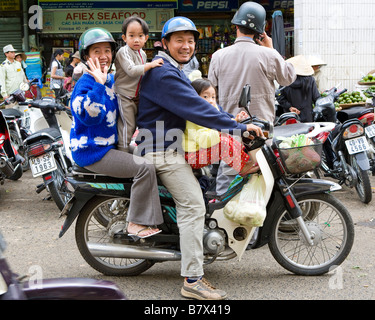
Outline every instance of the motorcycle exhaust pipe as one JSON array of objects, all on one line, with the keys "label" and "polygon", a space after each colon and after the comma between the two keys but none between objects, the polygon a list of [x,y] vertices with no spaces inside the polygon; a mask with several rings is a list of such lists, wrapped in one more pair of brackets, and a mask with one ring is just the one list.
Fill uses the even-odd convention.
[{"label": "motorcycle exhaust pipe", "polygon": [[7,177],[11,177],[14,173],[14,169],[10,162],[3,158],[1,158],[0,161],[0,169],[4,174]]},{"label": "motorcycle exhaust pipe", "polygon": [[137,259],[143,259],[165,261],[176,261],[181,260],[181,253],[175,250],[152,248],[145,248],[134,246],[127,246],[115,244],[93,243],[88,243],[88,248],[92,255],[96,257],[128,258]]}]

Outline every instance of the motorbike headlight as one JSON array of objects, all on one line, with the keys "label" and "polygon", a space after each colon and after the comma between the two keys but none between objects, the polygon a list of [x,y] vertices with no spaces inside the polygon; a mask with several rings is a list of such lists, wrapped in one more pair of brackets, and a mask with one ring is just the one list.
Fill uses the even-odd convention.
[{"label": "motorbike headlight", "polygon": [[353,124],[344,130],[343,135],[343,139],[349,139],[354,138],[360,136],[364,134],[364,127],[358,124]]}]

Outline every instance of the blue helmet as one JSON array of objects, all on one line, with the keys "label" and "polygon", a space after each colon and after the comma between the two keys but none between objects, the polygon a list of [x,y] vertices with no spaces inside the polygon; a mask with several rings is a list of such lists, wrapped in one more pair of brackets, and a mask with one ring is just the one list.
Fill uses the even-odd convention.
[{"label": "blue helmet", "polygon": [[177,16],[170,19],[164,24],[161,37],[162,39],[174,32],[183,31],[189,31],[193,32],[196,42],[198,39],[200,34],[195,25],[191,20],[185,17],[179,16]]}]

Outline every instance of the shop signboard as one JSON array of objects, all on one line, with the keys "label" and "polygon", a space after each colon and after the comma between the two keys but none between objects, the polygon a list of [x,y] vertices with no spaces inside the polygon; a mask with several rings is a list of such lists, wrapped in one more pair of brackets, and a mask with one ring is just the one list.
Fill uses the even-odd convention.
[{"label": "shop signboard", "polygon": [[11,11],[19,11],[20,9],[20,0],[1,0],[0,3],[0,12]]},{"label": "shop signboard", "polygon": [[257,2],[261,4],[266,10],[267,11],[272,11],[276,10],[289,9],[294,7],[294,0],[255,0],[255,2]]},{"label": "shop signboard", "polygon": [[98,0],[83,1],[49,0],[39,0],[39,5],[44,9],[105,9],[143,8],[164,9],[177,9],[177,0],[150,0],[146,1],[140,0],[112,0],[108,1]]},{"label": "shop signboard", "polygon": [[224,11],[226,12],[230,11],[234,11],[238,9],[238,0],[182,0],[178,0],[178,10],[181,12],[193,12],[202,11],[206,12],[208,11],[213,12],[217,12]]},{"label": "shop signboard", "polygon": [[43,33],[81,33],[90,28],[95,27],[102,27],[113,33],[121,33],[121,29],[124,19],[133,15],[137,15],[147,22],[150,32],[156,32],[161,31],[163,26],[167,20],[173,17],[174,13],[173,9],[145,9],[135,8],[133,9],[98,9],[74,10],[43,10]]}]

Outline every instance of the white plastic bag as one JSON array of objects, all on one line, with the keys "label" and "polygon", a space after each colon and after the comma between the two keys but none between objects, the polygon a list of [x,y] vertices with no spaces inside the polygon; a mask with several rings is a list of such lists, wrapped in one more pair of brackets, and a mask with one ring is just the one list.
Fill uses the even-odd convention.
[{"label": "white plastic bag", "polygon": [[264,179],[262,175],[253,174],[250,179],[242,189],[241,192],[231,199],[225,206],[223,211],[226,218],[234,222],[251,227],[258,227],[262,226],[266,216],[266,204],[264,199],[265,185]]}]

